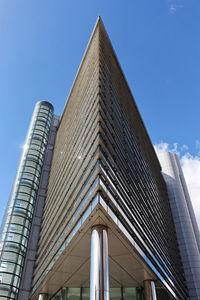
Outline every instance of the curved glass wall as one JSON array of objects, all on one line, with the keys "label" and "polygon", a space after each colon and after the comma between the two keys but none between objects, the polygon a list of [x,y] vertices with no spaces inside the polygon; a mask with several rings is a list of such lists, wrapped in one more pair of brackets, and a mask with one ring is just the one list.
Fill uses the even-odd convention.
[{"label": "curved glass wall", "polygon": [[53,107],[49,102],[41,101],[36,104],[26,139],[16,176],[11,193],[0,234],[0,299],[17,299],[22,275],[23,268],[31,227],[35,204],[40,181],[41,173],[42,169],[49,136],[51,122],[53,115]]}]

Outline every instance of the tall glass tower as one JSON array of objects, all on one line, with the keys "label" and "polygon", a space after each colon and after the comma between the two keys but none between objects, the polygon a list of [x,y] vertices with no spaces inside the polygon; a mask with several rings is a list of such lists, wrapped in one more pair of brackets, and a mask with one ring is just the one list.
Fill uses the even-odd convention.
[{"label": "tall glass tower", "polygon": [[0,274],[1,278],[0,295],[1,299],[14,299],[91,300],[188,299],[188,295],[166,184],[163,178],[159,162],[141,117],[100,17],[98,19],[60,119],[53,115],[53,106],[47,102],[39,102],[34,113],[26,144],[3,226],[1,242],[2,256]]},{"label": "tall glass tower", "polygon": [[167,185],[168,194],[171,208],[173,216],[178,243],[187,285],[189,293],[190,299],[200,299],[200,238],[199,231],[190,198],[184,177],[177,154],[172,153],[168,152],[164,152],[160,151],[158,154],[159,160],[161,164],[163,176]]}]

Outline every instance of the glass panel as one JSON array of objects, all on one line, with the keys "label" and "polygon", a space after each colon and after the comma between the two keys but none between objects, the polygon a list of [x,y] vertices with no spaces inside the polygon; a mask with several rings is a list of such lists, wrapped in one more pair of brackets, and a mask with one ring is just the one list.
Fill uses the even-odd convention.
[{"label": "glass panel", "polygon": [[[110,288],[110,300],[144,300],[143,295],[143,288],[141,287],[128,287],[124,288],[120,287],[122,288]],[[69,288],[65,287],[58,291],[51,299],[52,300],[89,300],[90,294],[90,289],[89,287],[81,288]],[[165,298],[161,299],[164,300]]]},{"label": "glass panel", "polygon": [[80,300],[80,288],[68,288],[68,295],[67,300]]},{"label": "glass panel", "polygon": [[121,300],[121,288],[110,288],[110,300]]},{"label": "glass panel", "polygon": [[[22,156],[10,199],[4,223],[4,227],[2,231],[0,243],[2,249],[3,249],[1,257],[2,260],[0,268],[0,282],[7,284],[6,290],[2,283],[0,289],[0,296],[9,294],[9,299],[18,299],[18,290],[22,273],[22,269],[24,264],[24,258],[26,253],[27,243],[29,235],[33,212],[38,190],[40,177],[44,159],[44,154],[46,147],[50,127],[50,123],[52,119],[53,107],[46,102],[38,102],[36,106],[23,150]],[[43,111],[42,116],[42,122],[37,120],[41,111]]]},{"label": "glass panel", "polygon": [[62,290],[60,290],[53,298],[53,300],[61,300],[62,298],[61,294]]},{"label": "glass panel", "polygon": [[61,291],[61,300],[67,300],[67,293],[68,289],[67,288],[63,288]]},{"label": "glass panel", "polygon": [[90,288],[82,288],[82,300],[89,300],[90,294]]},{"label": "glass panel", "polygon": [[137,293],[136,288],[131,288],[131,287],[129,288],[123,288],[123,300],[137,300]]},{"label": "glass panel", "polygon": [[10,292],[8,286],[2,284],[2,278],[0,274],[0,281],[1,285],[0,288],[0,293],[3,298],[4,295],[5,299],[10,299],[7,297],[10,297]]}]

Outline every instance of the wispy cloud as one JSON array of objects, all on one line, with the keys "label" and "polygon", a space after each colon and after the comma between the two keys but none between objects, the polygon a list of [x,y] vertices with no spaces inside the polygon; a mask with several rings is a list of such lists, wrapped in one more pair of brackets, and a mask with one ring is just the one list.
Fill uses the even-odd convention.
[{"label": "wispy cloud", "polygon": [[180,148],[181,151],[185,151],[189,149],[189,147],[187,145],[183,144]]},{"label": "wispy cloud", "polygon": [[164,152],[169,151],[169,144],[164,142],[160,142],[162,143],[156,144],[154,146],[155,150],[159,152]]},{"label": "wispy cloud", "polygon": [[177,3],[177,0],[168,0],[169,4],[169,15],[174,15],[177,11],[178,10],[182,8],[183,8],[183,7],[182,3],[181,5],[179,0]]},{"label": "wispy cloud", "polygon": [[[177,154],[180,155],[181,147],[179,151],[178,147],[179,149],[178,144],[179,143],[173,143],[173,145],[171,148],[169,144],[165,142],[160,142],[162,143],[156,144],[155,143],[154,147],[157,152],[164,152],[169,151]],[[182,145],[186,147],[188,146],[186,145]]]},{"label": "wispy cloud", "polygon": [[170,14],[172,15],[175,14],[177,9],[175,5],[174,4],[170,4],[169,13]]},{"label": "wispy cloud", "polygon": [[[200,151],[199,151],[197,155],[192,155],[187,151],[189,150],[187,145],[183,145],[179,147],[178,143],[174,143],[172,148],[168,143],[162,142],[153,146],[155,147],[155,148],[157,152],[161,152],[170,151],[178,154],[184,175],[187,185],[193,206],[199,228],[200,230]],[[196,141],[196,150],[200,150],[200,141]]]}]

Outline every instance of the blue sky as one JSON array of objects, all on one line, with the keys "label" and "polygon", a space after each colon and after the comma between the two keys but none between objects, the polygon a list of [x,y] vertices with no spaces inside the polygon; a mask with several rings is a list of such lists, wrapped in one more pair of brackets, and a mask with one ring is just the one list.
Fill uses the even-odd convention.
[{"label": "blue sky", "polygon": [[[200,166],[200,138],[199,134],[200,120],[200,0],[194,0],[87,0],[28,0],[0,0],[0,9],[0,123],[1,127],[0,136],[1,143],[0,152],[1,209],[0,218],[7,202],[29,123],[35,103],[39,100],[47,100],[53,103],[56,114],[61,114],[68,94],[97,17],[101,16],[144,121],[153,143],[165,145],[170,149],[179,153],[183,163],[185,158],[195,166]],[[185,177],[195,175],[192,168]],[[199,167],[196,177],[200,175]]]}]

